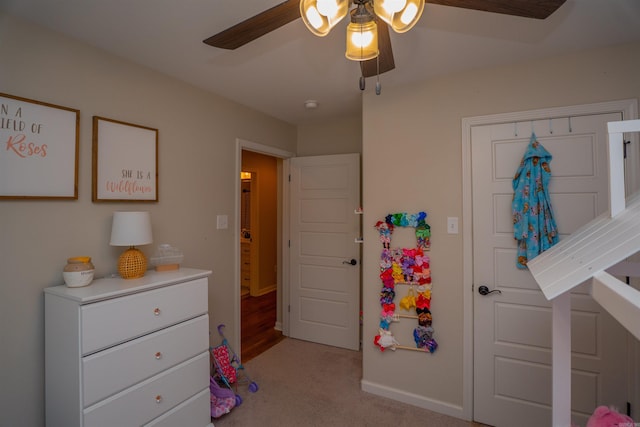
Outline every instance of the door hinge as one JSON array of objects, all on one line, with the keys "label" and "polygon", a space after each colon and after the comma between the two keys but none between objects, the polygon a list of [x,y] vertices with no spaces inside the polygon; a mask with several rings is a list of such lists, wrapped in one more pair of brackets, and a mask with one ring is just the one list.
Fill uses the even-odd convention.
[{"label": "door hinge", "polygon": [[626,415],[630,417],[631,415],[631,404],[632,403],[628,402],[626,404]]},{"label": "door hinge", "polygon": [[288,181],[291,182],[291,174],[289,174],[288,177]]},{"label": "door hinge", "polygon": [[630,144],[631,144],[631,141],[627,140],[628,141],[623,141],[623,158],[626,159],[627,157],[627,149]]},{"label": "door hinge", "polygon": [[291,306],[289,304],[288,307],[288,313],[290,313],[291,309],[290,311]]},{"label": "door hinge", "polygon": [[289,249],[291,245],[291,241],[289,240],[288,240],[288,245]]}]

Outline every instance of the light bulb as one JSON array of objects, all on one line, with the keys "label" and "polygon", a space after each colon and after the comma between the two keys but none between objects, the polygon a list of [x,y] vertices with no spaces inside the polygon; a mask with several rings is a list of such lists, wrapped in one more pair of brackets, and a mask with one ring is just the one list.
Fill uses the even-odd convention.
[{"label": "light bulb", "polygon": [[310,25],[312,25],[315,29],[319,29],[323,24],[323,21],[318,10],[314,7],[313,6],[306,10],[306,17]]},{"label": "light bulb", "polygon": [[373,39],[373,34],[369,31],[365,32],[356,32],[352,33],[351,38],[352,42],[355,46],[359,48],[363,48],[369,46]]},{"label": "light bulb", "polygon": [[413,3],[408,5],[406,9],[403,12],[400,18],[400,20],[404,25],[408,25],[409,24],[413,21],[416,16],[418,12],[418,7],[414,4]]},{"label": "light bulb", "polygon": [[337,14],[339,7],[335,0],[317,0],[317,4],[316,4],[318,12],[328,18],[333,18]]},{"label": "light bulb", "polygon": [[401,10],[405,7],[406,4],[406,0],[384,0],[382,3],[382,7],[386,10],[391,14],[395,13]]}]

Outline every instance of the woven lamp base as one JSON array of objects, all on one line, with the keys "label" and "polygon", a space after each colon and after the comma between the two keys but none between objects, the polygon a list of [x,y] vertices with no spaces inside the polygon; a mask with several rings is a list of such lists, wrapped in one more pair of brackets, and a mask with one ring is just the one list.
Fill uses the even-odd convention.
[{"label": "woven lamp base", "polygon": [[147,261],[145,255],[138,249],[133,246],[121,254],[118,260],[118,271],[121,277],[125,279],[130,279],[143,277],[147,269]]}]

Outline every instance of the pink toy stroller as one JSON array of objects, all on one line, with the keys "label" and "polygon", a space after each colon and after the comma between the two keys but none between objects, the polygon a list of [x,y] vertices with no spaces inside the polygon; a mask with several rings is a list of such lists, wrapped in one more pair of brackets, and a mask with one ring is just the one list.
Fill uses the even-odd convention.
[{"label": "pink toy stroller", "polygon": [[[236,353],[232,350],[228,344],[228,340],[224,336],[222,329],[226,326],[223,324],[218,325],[218,332],[223,339],[220,345],[210,349],[212,360],[212,366],[213,378],[226,386],[230,390],[232,390],[231,384],[248,383],[248,389],[251,393],[258,391],[258,385],[250,379],[246,373],[245,369]],[[235,393],[235,406],[239,406],[242,402],[241,396]]]}]

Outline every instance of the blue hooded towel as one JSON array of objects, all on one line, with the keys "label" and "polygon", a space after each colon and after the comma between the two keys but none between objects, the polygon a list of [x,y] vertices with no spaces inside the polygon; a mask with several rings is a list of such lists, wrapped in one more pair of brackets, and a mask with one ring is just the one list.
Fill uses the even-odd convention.
[{"label": "blue hooded towel", "polygon": [[533,132],[529,143],[512,183],[514,194],[512,204],[512,211],[514,227],[514,235],[518,245],[516,265],[521,269],[526,269],[528,261],[557,243],[558,239],[558,233],[551,206],[548,187],[551,174],[549,165],[553,156],[538,142]]}]

